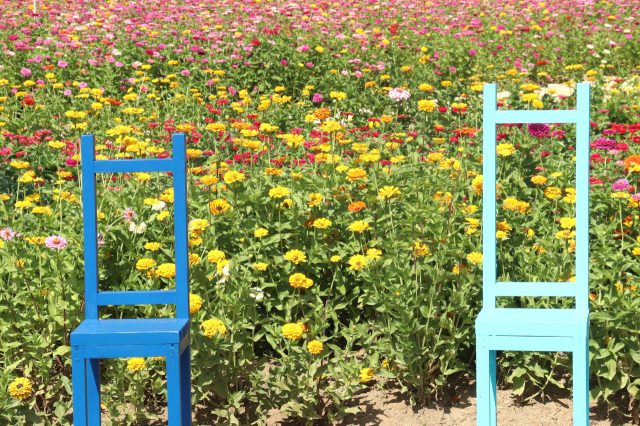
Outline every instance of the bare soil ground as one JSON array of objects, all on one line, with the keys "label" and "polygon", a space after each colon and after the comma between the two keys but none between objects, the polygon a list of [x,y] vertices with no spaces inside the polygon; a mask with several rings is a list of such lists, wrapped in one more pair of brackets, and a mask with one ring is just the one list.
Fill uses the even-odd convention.
[{"label": "bare soil ground", "polygon": [[[382,382],[375,383],[367,389],[356,394],[349,402],[349,406],[357,406],[361,412],[356,414],[350,414],[339,422],[335,426],[476,426],[476,412],[475,381],[467,374],[461,376],[454,387],[423,407],[411,406],[408,395]],[[498,389],[497,403],[498,426],[572,426],[572,399],[570,390],[553,387],[544,394],[522,405],[509,389]],[[590,406],[590,426],[629,426],[634,424],[631,419],[615,412],[609,412],[606,405],[601,402],[593,402]],[[277,410],[273,410],[268,413],[267,426],[297,426],[305,424],[283,415]],[[194,417],[194,426],[212,426],[219,423],[214,416],[207,415],[210,410],[200,406],[199,414]],[[166,407],[156,407],[150,410],[160,417],[148,423],[141,422],[149,426],[166,425]],[[249,406],[249,422],[244,413],[240,413],[241,424],[251,424],[257,419]],[[629,404],[628,398],[620,398],[616,403],[623,411]],[[107,413],[103,412],[103,425],[118,424],[110,420]],[[328,426],[329,422],[319,422],[317,426]]]}]

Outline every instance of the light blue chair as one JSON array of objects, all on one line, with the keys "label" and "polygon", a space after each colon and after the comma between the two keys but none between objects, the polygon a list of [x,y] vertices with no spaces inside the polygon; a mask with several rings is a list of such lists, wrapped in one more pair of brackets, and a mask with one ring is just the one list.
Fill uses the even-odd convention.
[{"label": "light blue chair", "polygon": [[[497,89],[495,84],[485,84],[483,92],[483,231],[483,307],[476,321],[477,393],[477,425],[482,426],[496,426],[496,350],[519,351],[552,351],[573,352],[573,426],[589,425],[589,181],[590,84],[581,82],[577,87],[577,106],[576,110],[512,111],[497,111]],[[576,278],[574,282],[497,282],[496,257],[496,126],[500,123],[575,123],[577,131],[576,152]],[[575,297],[576,309],[526,309],[496,308],[496,298],[502,296],[512,297],[523,296]]]},{"label": "light blue chair", "polygon": [[[167,380],[168,420],[170,426],[188,426],[192,425],[191,404],[189,287],[188,274],[188,250],[186,180],[186,152],[185,135],[181,133],[173,135],[173,158],[166,159],[122,160],[95,160],[95,135],[83,135],[81,141],[85,276],[85,319],[71,335],[74,426],[100,426],[100,359],[132,357],[166,357]],[[176,290],[136,291],[98,291],[98,279],[96,182],[95,175],[99,173],[129,173],[134,172],[173,172]],[[151,304],[176,304],[176,318],[120,319],[99,319],[99,307],[111,305],[146,305]]]}]

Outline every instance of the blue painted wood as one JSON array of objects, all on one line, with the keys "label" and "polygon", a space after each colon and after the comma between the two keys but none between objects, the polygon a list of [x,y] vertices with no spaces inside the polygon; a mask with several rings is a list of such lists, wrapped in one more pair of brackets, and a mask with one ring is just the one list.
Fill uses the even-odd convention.
[{"label": "blue painted wood", "polygon": [[147,319],[124,319],[84,320],[72,334],[71,339],[71,345],[103,345],[107,342],[114,345],[135,344],[155,344],[180,343],[184,337],[189,335],[189,319],[179,318],[151,318]]},{"label": "blue painted wood", "polygon": [[95,173],[123,173],[146,172],[169,172],[174,170],[173,159],[155,159],[135,160],[101,160],[95,161],[94,168]]},{"label": "blue painted wood", "polygon": [[176,301],[176,290],[154,290],[150,291],[112,291],[98,292],[97,299],[98,306],[121,305],[142,305],[165,304],[174,304]]},{"label": "blue painted wood", "polygon": [[[95,160],[95,139],[93,135],[83,135],[81,139],[81,162],[82,166],[85,279],[85,293],[86,319],[71,334],[73,386],[74,424],[82,426],[100,426],[100,359],[107,358],[163,356],[167,358],[167,386],[168,392],[169,426],[191,425],[190,336],[188,259],[188,225],[186,183],[186,139],[184,134],[174,134],[173,139],[173,159],[123,160]],[[176,290],[154,291],[98,291],[98,255],[96,189],[96,173],[131,173],[135,172],[172,172],[174,195],[174,234],[175,242]],[[176,318],[117,319],[99,320],[99,307],[115,305],[145,305],[150,304],[176,304]]]},{"label": "blue painted wood", "polygon": [[[590,84],[580,82],[577,86],[577,106],[575,110],[561,111],[497,111],[497,86],[493,84],[484,84],[483,101],[483,275],[483,307],[476,321],[477,387],[477,425],[482,426],[496,426],[495,382],[496,378],[495,354],[497,350],[527,351],[556,351],[573,352],[574,425],[588,425],[589,388],[588,339],[589,313],[589,174]],[[532,283],[497,282],[496,245],[496,127],[497,123],[575,123],[577,128],[576,161],[576,282],[564,283],[550,282]],[[573,297],[576,301],[576,309],[498,309],[495,298],[500,296],[550,296]]]}]

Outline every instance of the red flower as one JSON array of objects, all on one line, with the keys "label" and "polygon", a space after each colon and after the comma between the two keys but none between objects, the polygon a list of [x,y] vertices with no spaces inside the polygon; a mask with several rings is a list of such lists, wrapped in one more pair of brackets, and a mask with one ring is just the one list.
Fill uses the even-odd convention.
[{"label": "red flower", "polygon": [[251,44],[255,46],[258,46],[262,43],[258,40],[256,39],[252,39],[254,40],[251,40]]},{"label": "red flower", "polygon": [[535,63],[539,66],[546,65],[550,62],[547,60],[540,60],[542,61],[537,61],[537,63]]},{"label": "red flower", "polygon": [[438,108],[438,111],[442,113],[447,112],[447,107],[442,106]]}]

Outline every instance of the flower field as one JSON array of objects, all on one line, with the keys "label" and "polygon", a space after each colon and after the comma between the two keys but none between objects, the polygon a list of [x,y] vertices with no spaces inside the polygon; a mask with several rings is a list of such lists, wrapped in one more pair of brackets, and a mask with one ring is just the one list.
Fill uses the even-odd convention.
[{"label": "flower field", "polygon": [[[566,109],[575,107],[575,83],[592,83],[591,146],[591,398],[605,400],[612,411],[637,419],[640,408],[640,280],[640,196],[639,41],[640,4],[633,0],[605,1],[298,1],[38,1],[35,13],[31,2],[0,2],[0,424],[71,424],[71,368],[69,334],[84,318],[83,240],[80,135],[95,134],[97,159],[171,157],[171,134],[187,133],[193,396],[195,418],[223,424],[264,424],[267,412],[275,408],[305,424],[338,420],[360,409],[349,404],[352,395],[372,386],[399,387],[417,405],[436,398],[463,372],[475,373],[474,322],[482,304],[482,91],[484,83],[498,83],[500,109]],[[498,128],[498,276],[505,281],[571,281],[575,270],[575,125],[512,123]],[[156,290],[174,287],[172,177],[164,172],[98,177],[100,290]],[[137,424],[156,417],[166,400],[164,359],[135,358],[103,361],[102,414],[116,424]],[[570,353],[504,353],[498,358],[500,381],[526,402],[559,383],[557,373],[571,369]],[[174,315],[171,305],[102,308],[101,318],[165,317]],[[500,298],[500,306],[570,308],[571,298]]]}]

